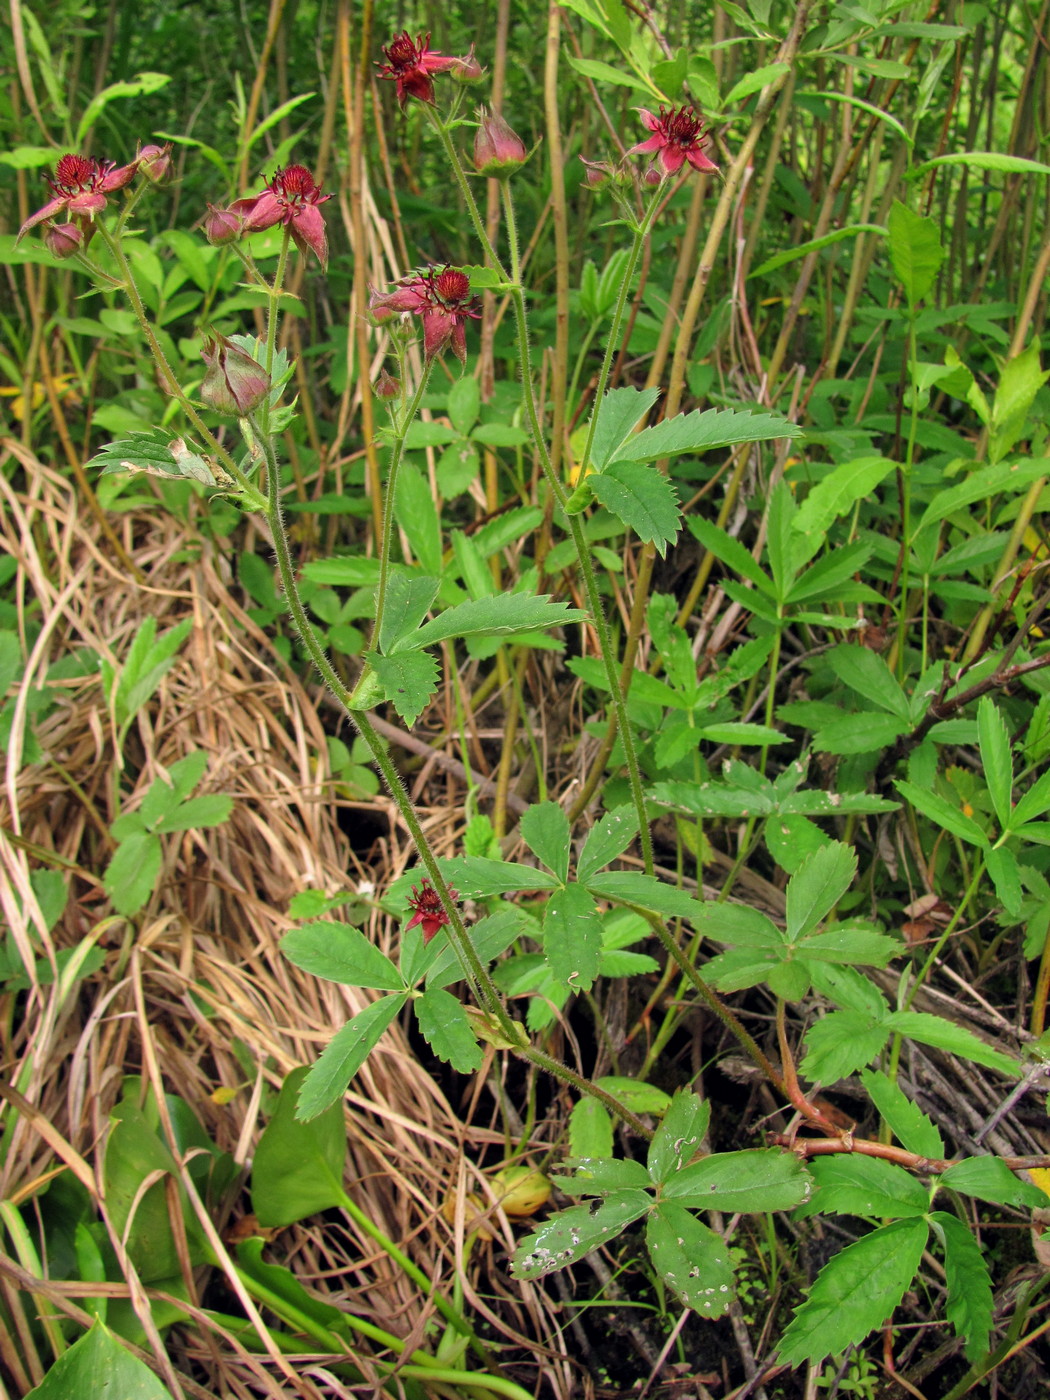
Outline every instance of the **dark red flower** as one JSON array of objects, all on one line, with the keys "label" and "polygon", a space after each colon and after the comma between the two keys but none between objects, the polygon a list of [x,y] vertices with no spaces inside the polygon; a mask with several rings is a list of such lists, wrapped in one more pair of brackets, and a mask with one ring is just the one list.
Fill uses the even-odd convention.
[{"label": "dark red flower", "polygon": [[430,33],[417,35],[415,41],[406,30],[381,49],[388,63],[379,66],[379,77],[395,81],[398,101],[403,108],[409,97],[430,103],[434,102],[434,92],[431,75],[462,67],[468,76],[473,76],[473,69],[478,67],[472,51],[464,58],[441,55],[429,49]]},{"label": "dark red flower", "polygon": [[32,228],[60,213],[66,214],[66,223],[74,223],[86,231],[93,220],[107,205],[107,195],[128,185],[138,170],[138,160],[119,168],[109,161],[100,162],[92,158],[70,153],[62,156],[57,163],[54,179],[46,178],[54,197],[28,218],[19,230],[16,243]]},{"label": "dark red flower", "polygon": [[243,219],[242,232],[246,234],[267,229],[279,224],[286,226],[301,253],[314,252],[323,268],[327,268],[328,250],[325,223],[318,205],[330,198],[331,194],[323,194],[310,171],[302,165],[293,165],[278,170],[261,194],[236,200],[226,212]]},{"label": "dark red flower", "polygon": [[421,316],[423,325],[425,358],[430,361],[449,346],[462,364],[466,358],[465,319],[480,317],[480,303],[471,293],[469,277],[460,270],[446,266],[443,270],[433,269],[401,280],[392,292],[383,294],[372,292],[369,305],[374,317],[380,323],[397,313]]},{"label": "dark red flower", "polygon": [[655,153],[667,176],[676,174],[687,160],[695,170],[711,172],[719,169],[704,153],[701,135],[705,124],[690,105],[665,111],[662,105],[658,117],[646,109],[638,109],[643,125],[653,134],[646,140],[632,147],[626,155]]},{"label": "dark red flower", "polygon": [[[416,912],[406,927],[406,931],[417,925],[421,925],[424,944],[429,942],[441,928],[449,924],[450,920],[443,906],[439,895],[428,879],[423,878],[420,890],[412,886],[412,898],[409,902],[410,907]],[[449,885],[449,895],[454,899],[458,897],[456,890]]]}]

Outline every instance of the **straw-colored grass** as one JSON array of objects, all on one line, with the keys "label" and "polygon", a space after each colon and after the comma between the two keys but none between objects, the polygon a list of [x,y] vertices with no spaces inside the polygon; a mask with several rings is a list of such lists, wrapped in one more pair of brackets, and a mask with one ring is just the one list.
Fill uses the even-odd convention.
[{"label": "straw-colored grass", "polygon": [[[290,1069],[313,1060],[331,1033],[371,995],[320,981],[290,965],[278,951],[290,898],[298,891],[381,889],[411,861],[391,805],[380,795],[368,813],[369,828],[387,832],[356,855],[347,833],[362,809],[335,796],[316,701],[244,612],[224,547],[185,529],[162,511],[115,516],[122,541],[148,580],[140,587],[115,568],[89,511],[81,510],[66,479],[9,442],[8,471],[0,476],[0,545],[16,558],[20,626],[31,644],[9,744],[0,825],[3,915],[25,962],[41,966],[90,938],[106,954],[103,968],[68,991],[45,979],[20,998],[0,996],[8,1139],[0,1195],[19,1204],[34,1200],[54,1172],[74,1171],[106,1215],[101,1164],[111,1111],[127,1074],[186,1100],[220,1148],[233,1154],[245,1181],[267,1104]],[[481,1190],[477,1161],[498,1159],[505,1141],[501,1123],[473,1119],[487,1094],[453,1106],[395,1025],[357,1077],[346,1101],[348,1193],[448,1297],[459,1280],[466,1308],[525,1386],[554,1395],[578,1394],[542,1293],[506,1286],[502,1258],[510,1237],[503,1219],[497,1244],[476,1248],[464,1270],[464,1238],[476,1209],[465,1198]],[[188,1277],[195,1321],[151,1342],[151,1360],[175,1395],[349,1395],[320,1356],[282,1357],[230,1272],[223,1307],[259,1320],[262,1351],[248,1351],[197,1310],[217,1271]],[[418,1346],[436,1310],[419,1289],[350,1218],[331,1213],[281,1232],[270,1252],[320,1296]],[[157,774],[194,749],[209,754],[202,790],[232,795],[233,815],[222,827],[167,837],[159,889],[142,914],[131,921],[110,916],[100,879],[114,847],[108,829],[118,810],[133,809]],[[51,712],[34,724],[30,701],[53,664],[86,648],[119,667],[145,617],[155,616],[159,633],[190,617],[193,633],[118,752],[98,670],[59,683]],[[128,1294],[128,1286],[86,1285],[3,1257],[0,1283],[19,1335],[0,1348],[15,1394],[40,1381],[52,1359],[34,1343],[27,1321],[40,1308],[81,1318],[84,1293]],[[71,896],[62,919],[49,934],[33,897],[29,873],[46,867],[68,872]],[[207,1224],[218,1248],[250,1206],[239,1188]],[[397,932],[376,908],[365,928],[386,951]],[[445,809],[422,814],[435,831],[455,820]],[[354,1358],[364,1377],[379,1375],[365,1351]],[[36,762],[21,761],[33,734],[41,752]],[[130,1271],[128,1282],[143,1318],[142,1289]]]}]

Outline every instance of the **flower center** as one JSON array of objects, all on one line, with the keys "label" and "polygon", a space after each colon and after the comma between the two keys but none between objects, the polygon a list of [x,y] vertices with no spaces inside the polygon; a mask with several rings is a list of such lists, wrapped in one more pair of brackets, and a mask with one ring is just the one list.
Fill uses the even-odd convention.
[{"label": "flower center", "polygon": [[437,300],[448,309],[454,309],[462,305],[470,296],[470,284],[467,275],[456,269],[446,268],[432,279],[432,290]]},{"label": "flower center", "polygon": [[96,160],[75,154],[67,154],[60,158],[56,165],[54,187],[64,193],[74,194],[91,189],[96,178],[100,172]]},{"label": "flower center", "polygon": [[408,32],[404,31],[391,42],[390,46],[383,51],[395,72],[403,72],[416,66],[419,58],[426,49],[429,39],[429,34],[424,41],[421,36],[418,44],[414,42]]},{"label": "flower center", "polygon": [[679,111],[671,109],[666,119],[665,128],[668,141],[685,148],[694,144],[703,126],[702,120],[696,116],[694,109],[684,107]]},{"label": "flower center", "polygon": [[299,204],[310,201],[317,191],[317,187],[310,171],[302,165],[292,165],[283,170],[279,170],[275,172],[270,188],[276,197],[287,203]]}]

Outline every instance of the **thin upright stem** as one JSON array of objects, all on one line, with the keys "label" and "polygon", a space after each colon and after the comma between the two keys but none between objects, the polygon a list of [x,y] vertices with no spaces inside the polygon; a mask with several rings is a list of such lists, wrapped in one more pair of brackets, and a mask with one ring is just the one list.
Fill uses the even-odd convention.
[{"label": "thin upright stem", "polygon": [[385,608],[391,563],[394,526],[395,493],[398,472],[402,457],[407,433],[417,414],[430,377],[433,361],[426,360],[415,391],[399,420],[395,437],[384,497],[382,535],[380,557],[380,571],[376,596],[376,612],[372,643],[378,648]]}]

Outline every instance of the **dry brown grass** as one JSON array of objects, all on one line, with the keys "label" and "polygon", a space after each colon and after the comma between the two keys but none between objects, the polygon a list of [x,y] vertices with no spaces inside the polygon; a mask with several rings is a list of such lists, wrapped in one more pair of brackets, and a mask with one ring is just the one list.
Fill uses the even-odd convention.
[{"label": "dry brown grass", "polygon": [[[290,897],[300,890],[349,891],[367,880],[380,889],[409,863],[410,853],[385,798],[374,803],[389,833],[356,856],[345,830],[358,810],[335,797],[315,700],[242,610],[224,547],[184,529],[161,511],[119,517],[121,540],[149,581],[139,588],[117,571],[65,479],[9,441],[9,472],[0,476],[0,543],[18,562],[17,590],[23,635],[34,634],[8,752],[0,826],[2,914],[27,965],[93,940],[106,954],[104,968],[71,989],[37,981],[21,1000],[8,995],[0,1029],[8,1135],[0,1195],[17,1203],[31,1202],[54,1172],[74,1171],[106,1216],[101,1162],[111,1111],[127,1074],[183,1097],[246,1177],[262,1121],[261,1108],[292,1067],[312,1061],[328,1037],[370,994],[318,981],[290,965],[278,951]],[[460,1109],[451,1104],[395,1025],[354,1082],[345,1106],[349,1148],[346,1190],[372,1221],[401,1246],[447,1296],[462,1286],[466,1309],[505,1353],[521,1383],[547,1395],[581,1394],[561,1353],[557,1325],[542,1294],[507,1286],[499,1260],[509,1237],[462,1260],[480,1154],[504,1143],[502,1123],[475,1121],[479,1095]],[[315,1353],[283,1358],[269,1339],[262,1320],[227,1269],[227,1309],[257,1319],[261,1350],[248,1350],[193,1307],[193,1321],[163,1339],[153,1331],[149,1358],[175,1395],[318,1397],[350,1394]],[[210,758],[202,789],[234,796],[233,817],[221,828],[167,837],[160,889],[134,921],[109,916],[100,878],[114,846],[107,830],[120,805],[133,808],[156,776],[193,749]],[[329,1216],[285,1230],[272,1247],[307,1287],[417,1346],[434,1306],[349,1217]],[[24,764],[32,692],[55,662],[87,647],[118,665],[149,614],[161,632],[190,617],[192,635],[118,754],[98,672],[62,683],[54,709],[34,728],[43,756]],[[85,1285],[4,1257],[0,1281],[19,1336],[1,1347],[10,1394],[23,1394],[51,1364],[27,1322],[41,1308],[79,1317],[83,1293],[130,1294],[146,1320],[143,1286]],[[49,934],[33,897],[29,874],[44,867],[69,871],[72,894],[61,922]],[[241,1189],[207,1225],[221,1258],[223,1234],[249,1207]],[[366,930],[387,951],[395,930],[377,908]],[[206,1270],[186,1278],[195,1305],[218,1275]],[[372,1357],[361,1351],[354,1357],[364,1377],[379,1378]],[[255,1069],[247,1076],[232,1047],[239,1041]],[[444,809],[424,815],[435,828],[454,820]],[[454,1226],[440,1212],[449,1196],[457,1203]]]}]

